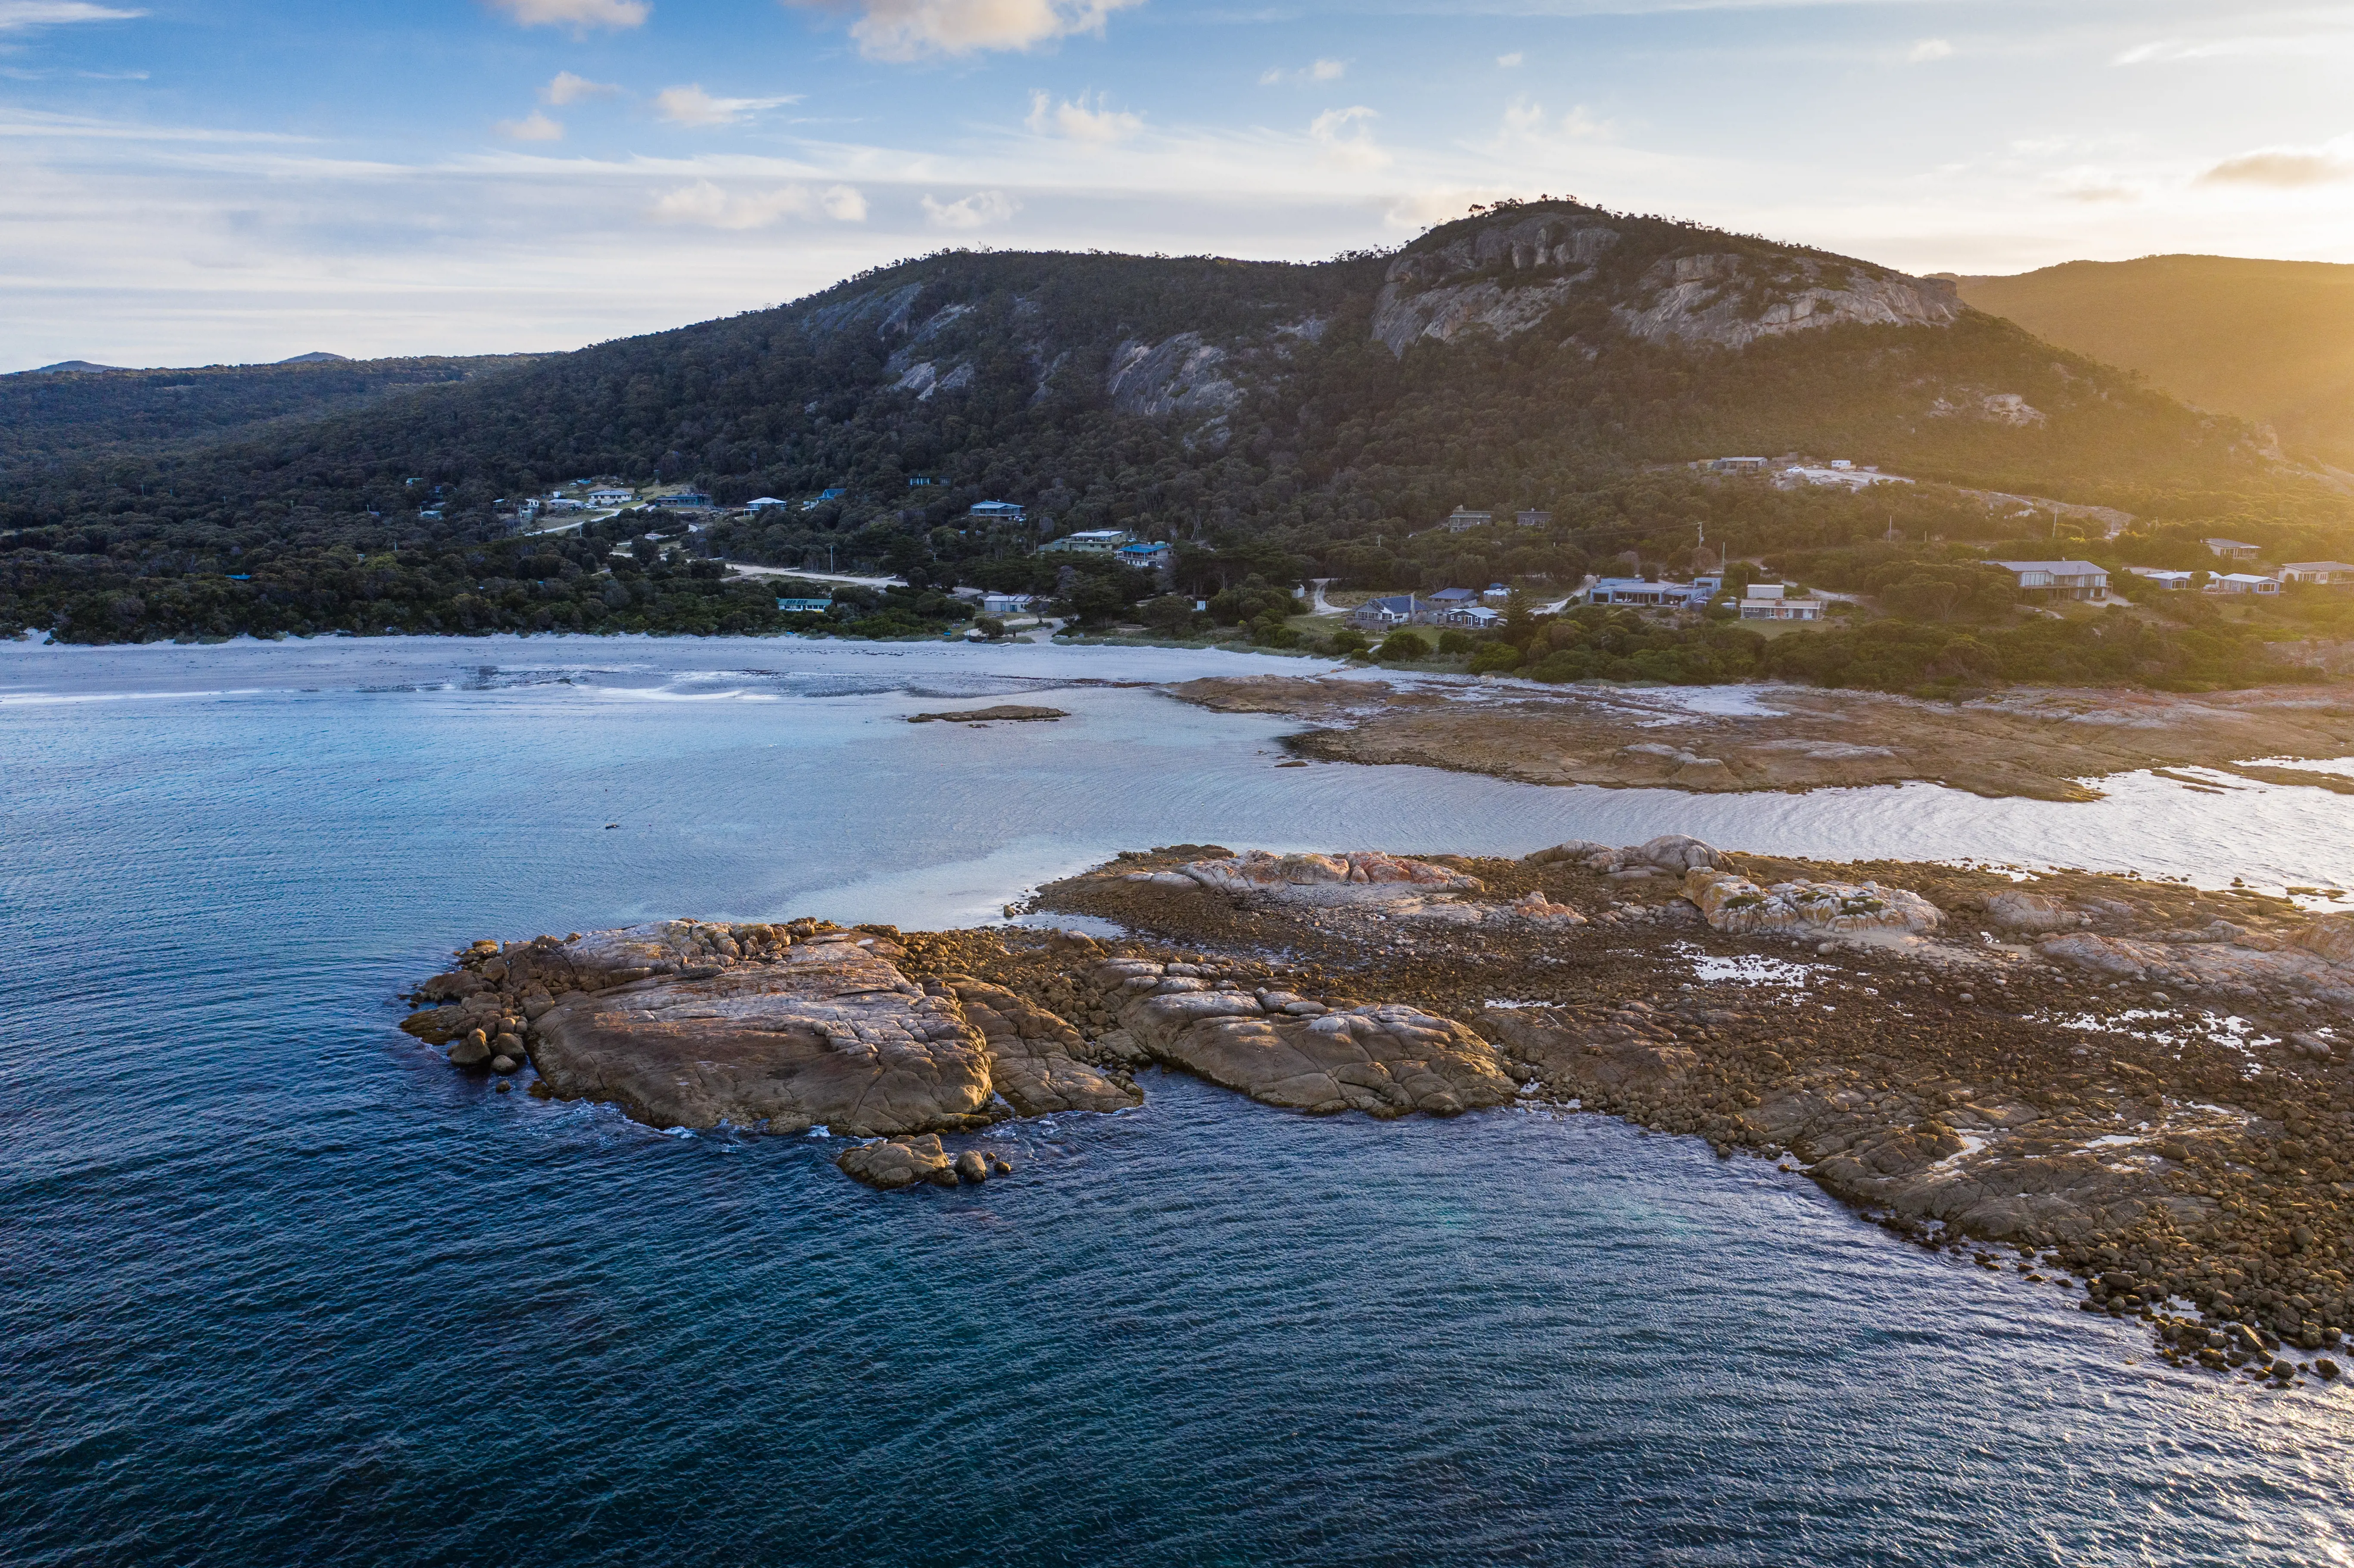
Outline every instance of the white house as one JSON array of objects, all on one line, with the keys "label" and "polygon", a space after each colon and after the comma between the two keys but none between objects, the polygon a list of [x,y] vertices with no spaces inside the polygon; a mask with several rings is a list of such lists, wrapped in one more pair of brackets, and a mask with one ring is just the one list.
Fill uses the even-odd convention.
[{"label": "white house", "polygon": [[617,507],[628,505],[634,500],[633,493],[628,490],[604,487],[591,490],[587,499],[589,505],[602,507]]},{"label": "white house", "polygon": [[2126,568],[2130,574],[2147,580],[2159,588],[2173,591],[2188,589],[2192,586],[2196,574],[2189,571],[2150,567],[2129,567]]},{"label": "white house", "polygon": [[1819,619],[1826,602],[1817,598],[1789,596],[1787,584],[1753,584],[1745,589],[1740,604],[1740,617],[1744,620],[1813,621]]},{"label": "white house", "polygon": [[578,499],[559,496],[550,498],[539,503],[541,508],[550,514],[560,514],[578,513],[585,511],[588,503]]},{"label": "white house", "polygon": [[2108,572],[2093,563],[2075,560],[1999,560],[1987,563],[2010,572],[2021,592],[2047,599],[2098,600],[2107,597]]},{"label": "white house", "polygon": [[1114,529],[1081,530],[1040,546],[1037,553],[1055,553],[1104,556],[1113,556],[1132,538],[1126,531]]},{"label": "white house", "polygon": [[2354,565],[2331,560],[2287,563],[2275,575],[2280,582],[2343,586],[2354,584]]},{"label": "white house", "polygon": [[788,507],[789,503],[786,500],[771,496],[764,496],[752,499],[745,503],[745,510],[756,513]]},{"label": "white house", "polygon": [[1627,577],[1600,577],[1588,591],[1587,599],[1590,604],[1652,608],[1682,608],[1704,605],[1711,594],[1694,585],[1654,581]]},{"label": "white house", "polygon": [[984,592],[980,600],[981,613],[994,616],[1019,613],[1028,610],[1031,601],[1031,595],[993,592]]},{"label": "white house", "polygon": [[2228,560],[2243,560],[2253,561],[2258,557],[2260,547],[2254,544],[2225,538],[2211,537],[2200,541],[2215,556]]},{"label": "white house", "polygon": [[1492,607],[1499,607],[1508,603],[1510,597],[1510,590],[1507,585],[1500,584],[1490,584],[1480,595],[1482,602]]},{"label": "white house", "polygon": [[2276,595],[2281,591],[2281,582],[2276,578],[2257,574],[2239,573],[2216,574],[2204,591],[2211,593],[2233,594]]}]

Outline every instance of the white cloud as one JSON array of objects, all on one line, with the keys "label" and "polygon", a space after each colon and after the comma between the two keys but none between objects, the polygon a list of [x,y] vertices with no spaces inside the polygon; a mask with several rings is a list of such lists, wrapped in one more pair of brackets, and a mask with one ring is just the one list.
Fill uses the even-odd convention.
[{"label": "white cloud", "polygon": [[146,11],[120,8],[90,3],[86,0],[0,0],[0,32],[25,30],[37,27],[78,23],[134,19],[148,15]]},{"label": "white cloud", "polygon": [[1037,134],[1056,134],[1072,141],[1092,145],[1108,145],[1133,135],[1142,129],[1142,120],[1135,114],[1108,110],[1097,93],[1094,106],[1089,108],[1088,94],[1083,92],[1077,100],[1055,104],[1048,93],[1041,91],[1033,93],[1031,111],[1024,123]]},{"label": "white cloud", "polygon": [[1484,205],[1511,193],[1499,186],[1470,188],[1432,188],[1394,197],[1384,211],[1384,219],[1389,227],[1417,231],[1466,216],[1474,205]]},{"label": "white cloud", "polygon": [[673,123],[693,127],[711,127],[733,124],[758,111],[798,101],[794,95],[762,98],[721,98],[711,95],[697,83],[666,88],[655,95],[654,105],[659,115]]},{"label": "white cloud", "polygon": [[562,106],[587,100],[618,96],[621,89],[615,85],[597,82],[567,70],[558,72],[542,90],[540,96],[543,101],[552,106]]},{"label": "white cloud", "polygon": [[1270,68],[1260,75],[1259,82],[1263,87],[1288,83],[1323,82],[1340,79],[1346,74],[1347,62],[1327,58],[1320,58],[1308,66],[1295,69]]},{"label": "white cloud", "polygon": [[1505,107],[1502,116],[1503,139],[1588,140],[1607,137],[1611,132],[1610,123],[1595,119],[1582,105],[1574,106],[1553,120],[1542,106],[1524,98],[1515,98]]},{"label": "white cloud", "polygon": [[1497,66],[1509,69],[1520,67],[1524,61],[1524,52],[1517,50],[1496,57]]},{"label": "white cloud", "polygon": [[1026,50],[1074,34],[1101,33],[1109,13],[1139,4],[1143,0],[785,0],[786,5],[830,10],[852,5],[863,14],[849,28],[862,53],[873,58],[904,62],[934,54],[957,56],[989,50]]},{"label": "white cloud", "polygon": [[1020,203],[995,190],[983,190],[949,203],[940,203],[928,194],[921,196],[921,207],[930,223],[937,228],[950,229],[971,229],[1008,219],[1019,209]]},{"label": "white cloud", "polygon": [[561,123],[535,110],[521,121],[501,121],[493,123],[493,130],[499,135],[520,142],[551,142],[562,140],[565,132]]},{"label": "white cloud", "polygon": [[2280,148],[2264,149],[2227,159],[2200,173],[2196,183],[2204,185],[2243,185],[2279,189],[2300,189],[2354,178],[2354,157],[2348,143],[2354,139],[2343,138],[2317,148]]},{"label": "white cloud", "polygon": [[706,177],[658,195],[649,212],[656,220],[736,230],[763,228],[785,217],[811,217],[820,214],[844,222],[860,222],[867,216],[864,195],[849,185],[835,185],[816,193],[802,185],[790,185],[745,192],[731,192]]},{"label": "white cloud", "polygon": [[1361,105],[1322,112],[1310,123],[1310,136],[1321,146],[1320,160],[1330,167],[1354,170],[1372,170],[1385,166],[1392,161],[1390,154],[1375,144],[1368,122],[1378,115],[1373,109]]},{"label": "white cloud", "polygon": [[578,32],[593,27],[631,28],[643,25],[652,7],[643,0],[487,0],[494,8],[507,13],[519,26],[569,26]]},{"label": "white cloud", "polygon": [[1948,58],[1955,53],[1954,46],[1947,40],[1941,38],[1924,38],[1913,45],[1906,57],[1909,63],[1925,63]]}]

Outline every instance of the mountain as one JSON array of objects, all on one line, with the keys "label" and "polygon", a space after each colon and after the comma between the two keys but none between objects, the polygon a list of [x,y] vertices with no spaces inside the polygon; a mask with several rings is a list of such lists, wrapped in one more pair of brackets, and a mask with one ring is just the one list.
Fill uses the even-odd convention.
[{"label": "mountain", "polygon": [[311,418],[365,406],[391,393],[453,382],[523,362],[516,356],[400,358],[359,362],[330,355],[311,355],[279,365],[167,369],[126,369],[75,361],[0,377],[0,487],[5,487],[12,471],[58,471],[56,465],[78,454],[152,452],[247,436],[271,420]]},{"label": "mountain", "polygon": [[2122,262],[2073,262],[2015,276],[1955,278],[1964,302],[2008,320],[2052,343],[2139,373],[2184,402],[2272,427],[2287,450],[2354,470],[2354,265],[2168,254]]},{"label": "mountain", "polygon": [[282,365],[293,365],[335,363],[350,363],[348,356],[323,351],[314,351],[288,358],[276,363]]},{"label": "mountain", "polygon": [[[2242,420],[2191,409],[2129,376],[1967,305],[1950,284],[1805,248],[1564,201],[1479,209],[1400,249],[1305,264],[1102,254],[946,252],[874,270],[790,305],[521,362],[430,362],[434,384],[196,440],[144,418],[189,372],[0,383],[0,432],[30,419],[5,402],[22,386],[117,396],[82,426],[51,408],[47,458],[0,470],[0,544],[27,619],[98,582],[276,562],[298,600],[338,625],[358,592],[329,554],[438,553],[478,599],[507,570],[556,570],[555,544],[515,545],[502,502],[587,476],[695,484],[726,505],[769,495],[812,503],[712,527],[697,546],[772,565],[863,564],[987,586],[1054,586],[1060,562],[1031,553],[1044,537],[1107,526],[1182,543],[1181,582],[1212,590],[1247,572],[1327,574],[1361,588],[1575,575],[1607,558],[1681,562],[1702,535],[1715,547],[1819,549],[1895,536],[2003,537],[2016,505],[1928,482],[1850,495],[1717,480],[1688,466],[1714,455],[1811,452],[1931,482],[2110,506],[2169,525],[2335,550],[2347,503],[2274,461]],[[1535,522],[1456,538],[1435,525],[1458,505]],[[366,376],[369,366],[317,365],[219,373],[233,376]],[[117,623],[153,628],[158,594],[122,588]],[[1028,507],[1020,528],[977,524],[968,509],[985,498]],[[530,625],[533,587],[493,593]],[[605,553],[583,549],[564,572],[604,572]],[[281,606],[275,625],[321,623]],[[389,623],[363,603],[355,625]]]}]

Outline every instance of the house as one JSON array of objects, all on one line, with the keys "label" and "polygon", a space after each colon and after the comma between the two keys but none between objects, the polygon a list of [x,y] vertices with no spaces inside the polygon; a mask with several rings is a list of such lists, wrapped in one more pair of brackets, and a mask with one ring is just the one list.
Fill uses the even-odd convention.
[{"label": "house", "polygon": [[771,496],[764,496],[752,499],[745,503],[745,510],[756,513],[786,507],[789,503],[783,499]]},{"label": "house", "polygon": [[2254,544],[2225,538],[2211,537],[2200,541],[2216,557],[2227,560],[2252,561],[2257,558],[2261,547]]},{"label": "house", "polygon": [[2107,597],[2108,572],[2095,564],[2075,560],[1999,560],[1987,563],[2011,573],[2020,592],[2049,599],[2100,600]]},{"label": "house", "polygon": [[995,616],[1024,612],[1031,605],[1031,595],[993,592],[984,592],[980,599],[981,613]]},{"label": "house", "polygon": [[629,505],[634,501],[633,492],[624,489],[605,487],[591,490],[587,499],[588,505],[601,507],[618,507]]},{"label": "house", "polygon": [[2211,593],[2271,595],[2277,595],[2281,589],[2280,580],[2271,577],[2244,573],[2226,573],[2214,576],[2204,591]]},{"label": "house", "polygon": [[2196,574],[2189,571],[2150,567],[2128,567],[2126,572],[2148,581],[2155,587],[2170,591],[2183,590],[2192,587]]},{"label": "house", "polygon": [[578,499],[557,496],[549,498],[540,503],[542,510],[551,514],[580,513],[586,511],[588,503]]},{"label": "house", "polygon": [[1480,596],[1482,601],[1490,606],[1502,606],[1509,600],[1511,591],[1504,584],[1490,584]]},{"label": "house", "polygon": [[713,503],[709,495],[699,492],[687,491],[666,494],[651,498],[651,504],[673,509],[695,509],[710,507]]},{"label": "house", "polygon": [[1843,460],[1829,467],[1800,465],[1791,467],[1774,476],[1776,488],[1792,489],[1801,484],[1840,488],[1860,492],[1880,484],[1895,483],[1911,484],[1914,481],[1899,476],[1881,473],[1876,468],[1857,468]]},{"label": "house", "polygon": [[1662,609],[1689,607],[1706,603],[1709,595],[1691,585],[1627,577],[1600,577],[1587,593],[1589,604]]},{"label": "house", "polygon": [[444,515],[443,509],[439,505],[429,508],[420,509],[418,514],[421,519],[435,520],[441,520]]},{"label": "house", "polygon": [[1516,513],[1516,522],[1521,528],[1549,526],[1553,521],[1553,514],[1549,510],[1525,509]]},{"label": "house", "polygon": [[822,490],[816,497],[803,501],[801,504],[804,512],[815,510],[827,503],[843,499],[846,496],[846,489],[842,487],[832,487]]},{"label": "house", "polygon": [[1769,460],[1763,457],[1722,457],[1710,461],[1707,465],[1710,471],[1738,473],[1762,473],[1768,468]]},{"label": "house", "polygon": [[1449,588],[1418,598],[1413,620],[1417,622],[1430,624],[1453,624],[1447,619],[1449,615],[1478,605],[1479,596],[1471,590],[1457,588]]},{"label": "house", "polygon": [[2354,585],[2354,565],[2332,561],[2288,562],[2275,575],[2282,583],[2306,583],[2337,586]]},{"label": "house", "polygon": [[1787,592],[1787,584],[1750,584],[1740,604],[1740,616],[1742,620],[1812,621],[1820,619],[1825,601],[1813,597],[1792,597]]},{"label": "house", "polygon": [[974,504],[969,509],[968,516],[984,521],[1019,523],[1025,521],[1026,508],[1021,504],[1000,501],[983,501]]},{"label": "house", "polygon": [[1407,594],[1375,598],[1359,606],[1350,613],[1348,620],[1351,625],[1371,630],[1384,629],[1410,623],[1416,617],[1418,604],[1417,596]]},{"label": "house", "polygon": [[822,614],[831,609],[832,601],[831,598],[796,597],[780,597],[776,600],[779,610],[785,613],[809,613]]},{"label": "house", "polygon": [[1501,622],[1502,618],[1499,611],[1477,605],[1454,608],[1434,618],[1435,624],[1479,630],[1490,630]]},{"label": "house", "polygon": [[1040,546],[1037,553],[1054,553],[1114,556],[1121,546],[1129,543],[1132,537],[1123,530],[1099,529],[1076,532]]},{"label": "house", "polygon": [[1489,525],[1493,522],[1492,514],[1483,511],[1473,511],[1459,505],[1443,522],[1442,525],[1450,533],[1458,534],[1472,528]]},{"label": "house", "polygon": [[1113,553],[1120,564],[1133,568],[1156,571],[1167,568],[1172,561],[1172,546],[1167,543],[1134,541],[1121,546]]},{"label": "house", "polygon": [[910,488],[932,486],[937,481],[928,476],[910,476],[907,480],[907,484]]}]

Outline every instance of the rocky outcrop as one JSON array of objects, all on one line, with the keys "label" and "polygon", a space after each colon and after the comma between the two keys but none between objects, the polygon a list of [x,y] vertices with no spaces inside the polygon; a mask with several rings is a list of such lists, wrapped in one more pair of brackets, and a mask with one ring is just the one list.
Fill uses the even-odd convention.
[{"label": "rocky outcrop", "polygon": [[1959,320],[1964,309],[1950,284],[1873,269],[1853,261],[1782,254],[1766,257],[1722,253],[1665,259],[1644,273],[1640,302],[1614,307],[1614,316],[1631,335],[1656,343],[1740,348],[1763,338],[1844,324],[1947,327]]},{"label": "rocky outcrop", "polygon": [[1200,334],[1188,332],[1152,345],[1134,339],[1122,343],[1114,351],[1106,374],[1106,388],[1115,408],[1125,414],[1162,418],[1175,413],[1202,418],[1229,411],[1241,401],[1242,393],[1226,370],[1227,356],[1224,349],[1206,344]]},{"label": "rocky outcrop", "polygon": [[981,1032],[990,1064],[993,1086],[1019,1116],[1033,1117],[1068,1111],[1113,1112],[1140,1105],[1143,1094],[1123,1075],[1108,1074],[1082,1059],[1089,1053],[1081,1034],[1066,1021],[1009,991],[953,973],[926,986],[954,997],[968,1022]]},{"label": "rocky outcrop", "polygon": [[1993,924],[2012,930],[2027,932],[2051,932],[2077,927],[2086,923],[2087,916],[2069,910],[2062,899],[2022,891],[1996,893],[1985,901],[1986,912]]},{"label": "rocky outcrop", "polygon": [[924,713],[908,715],[907,722],[914,724],[936,722],[958,722],[978,724],[996,722],[1051,722],[1070,716],[1066,711],[1042,706],[1021,705],[999,705],[985,708]]},{"label": "rocky outcrop", "polygon": [[1393,260],[1372,313],[1372,335],[1399,355],[1416,341],[1448,342],[1475,327],[1506,339],[1532,328],[1595,274],[1593,263],[1621,242],[1620,233],[1602,221],[1566,215],[1550,215],[1488,227],[1438,249],[1408,252]]},{"label": "rocky outcrop", "polygon": [[1443,1116],[1509,1103],[1516,1091],[1491,1045],[1459,1022],[1405,1005],[1367,1005],[1335,1011],[1282,992],[1224,989],[1196,974],[1174,975],[1168,965],[1139,958],[1107,961],[1092,976],[1100,991],[1127,997],[1117,1016],[1129,1037],[1145,1055],[1268,1104],[1321,1115],[1356,1109],[1382,1118],[1420,1112]]},{"label": "rocky outcrop", "polygon": [[1791,881],[1763,888],[1735,872],[1696,868],[1684,876],[1684,896],[1698,906],[1712,929],[1747,934],[1771,932],[1810,938],[1893,932],[1918,936],[1935,931],[1944,922],[1943,911],[1916,894],[1872,883]]},{"label": "rocky outcrop", "polygon": [[1340,854],[1287,853],[1253,850],[1228,858],[1191,862],[1167,871],[1133,873],[1129,879],[1172,886],[1190,885],[1231,895],[1318,906],[1395,902],[1479,888],[1479,879],[1429,863],[1370,852]]},{"label": "rocky outcrop", "polygon": [[1681,834],[1663,834],[1635,846],[1613,847],[1588,841],[1575,840],[1537,851],[1522,858],[1534,865],[1574,861],[1592,870],[1626,880],[1659,874],[1679,878],[1692,869],[1713,869],[1725,863],[1722,853],[1701,840]]},{"label": "rocky outcrop", "polygon": [[2107,936],[2082,931],[2043,938],[2036,951],[2044,959],[2118,979],[2250,998],[2303,997],[2340,1009],[2354,1009],[2354,923],[2340,915],[2315,918],[2285,938],[2219,923],[2220,927],[2130,936]]}]

